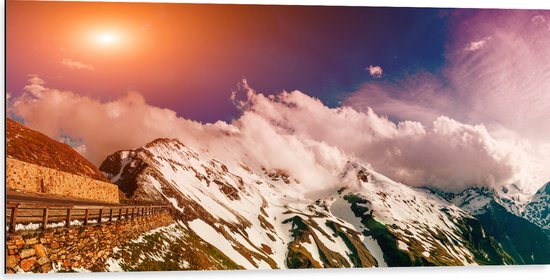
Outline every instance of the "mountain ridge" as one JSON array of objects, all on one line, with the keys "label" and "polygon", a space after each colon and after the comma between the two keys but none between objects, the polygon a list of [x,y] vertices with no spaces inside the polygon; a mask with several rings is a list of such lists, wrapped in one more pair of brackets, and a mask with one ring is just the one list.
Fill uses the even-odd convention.
[{"label": "mountain ridge", "polygon": [[283,170],[252,169],[241,162],[221,162],[206,152],[197,153],[176,139],[158,139],[136,150],[116,152],[108,157],[99,169],[129,195],[130,199],[162,201],[170,204],[182,223],[182,230],[192,232],[208,243],[219,249],[229,258],[244,268],[364,267],[375,266],[504,264],[525,263],[515,259],[501,243],[486,234],[486,226],[476,217],[448,200],[425,189],[413,188],[396,182],[358,163],[351,162],[337,175],[341,184],[333,193],[313,198],[306,198],[303,192],[306,187]]}]

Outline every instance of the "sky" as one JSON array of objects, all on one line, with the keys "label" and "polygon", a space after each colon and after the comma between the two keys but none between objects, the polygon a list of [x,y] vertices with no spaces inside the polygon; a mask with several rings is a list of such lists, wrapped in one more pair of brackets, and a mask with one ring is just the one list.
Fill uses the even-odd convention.
[{"label": "sky", "polygon": [[106,156],[118,150],[137,148],[159,137],[177,138],[191,148],[210,153],[226,162],[246,162],[257,168],[284,169],[310,187],[324,190],[339,187],[335,179],[350,161],[360,162],[393,179],[414,186],[430,186],[455,193],[476,184],[495,188],[514,183],[526,194],[532,193],[549,181],[550,135],[550,84],[550,11],[390,8],[98,3],[42,2],[7,2],[7,93],[8,115],[43,133],[70,144],[98,166]]},{"label": "sky", "polygon": [[[345,93],[353,91],[370,79],[369,66],[384,65],[385,72],[397,76],[420,67],[434,68],[442,64],[447,19],[443,10],[376,8],[257,6],[116,3],[16,2],[9,1],[7,8],[7,91],[14,95],[20,94],[27,82],[29,74],[36,74],[53,87],[71,90],[103,100],[113,100],[132,90],[141,92],[151,104],[172,109],[181,116],[203,122],[228,121],[238,113],[228,98],[243,77],[258,90],[269,93],[297,89],[319,98],[334,107],[344,100]],[[114,42],[105,44],[101,39],[102,34],[112,34]]]}]

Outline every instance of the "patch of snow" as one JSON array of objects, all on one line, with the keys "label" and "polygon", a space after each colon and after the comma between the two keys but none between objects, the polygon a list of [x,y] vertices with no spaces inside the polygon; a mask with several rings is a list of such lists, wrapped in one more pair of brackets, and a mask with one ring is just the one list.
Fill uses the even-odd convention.
[{"label": "patch of snow", "polygon": [[385,261],[383,256],[383,252],[380,246],[377,242],[376,240],[369,236],[364,236],[363,243],[365,246],[376,260],[378,262],[378,266],[381,267],[388,267],[387,263]]},{"label": "patch of snow", "polygon": [[123,268],[121,267],[120,262],[122,260],[118,260],[113,258],[109,258],[106,262],[106,270],[109,272],[124,272]]},{"label": "patch of snow", "polygon": [[398,243],[398,247],[399,249],[404,251],[408,251],[408,247],[403,241],[399,240],[397,241]]},{"label": "patch of snow", "polygon": [[189,221],[189,226],[193,231],[207,242],[218,249],[222,252],[228,257],[236,263],[242,266],[246,269],[253,269],[257,268],[253,265],[237,251],[233,248],[230,242],[225,239],[222,235],[209,225],[200,219],[196,219],[190,222]]},{"label": "patch of snow", "polygon": [[[355,215],[351,209],[351,204],[343,199],[337,198],[331,205],[330,209],[333,214],[338,217],[351,224],[355,230],[362,233],[365,227],[362,223],[360,218],[355,216]],[[378,243],[372,237],[361,234],[361,239],[363,243],[367,249],[376,260],[379,267],[387,267],[387,264],[384,259],[382,250]]]},{"label": "patch of snow", "polygon": [[37,223],[30,223],[28,224],[16,224],[16,231],[23,230],[36,230],[40,228],[41,226],[41,224]]}]

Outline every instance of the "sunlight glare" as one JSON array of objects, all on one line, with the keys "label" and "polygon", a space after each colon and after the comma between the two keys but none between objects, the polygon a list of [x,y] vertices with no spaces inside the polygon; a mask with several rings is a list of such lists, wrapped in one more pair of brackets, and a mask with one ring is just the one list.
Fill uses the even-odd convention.
[{"label": "sunlight glare", "polygon": [[114,35],[116,34],[110,33],[102,33],[97,38],[100,43],[104,45],[111,45],[117,42],[117,36]]}]

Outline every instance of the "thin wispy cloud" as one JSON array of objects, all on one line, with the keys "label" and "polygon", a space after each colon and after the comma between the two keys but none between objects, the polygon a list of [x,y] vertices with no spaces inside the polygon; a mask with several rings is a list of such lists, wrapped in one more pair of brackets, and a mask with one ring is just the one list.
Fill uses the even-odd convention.
[{"label": "thin wispy cloud", "polygon": [[465,48],[466,51],[475,51],[483,48],[491,38],[492,37],[486,37],[480,40],[474,41],[469,42]]},{"label": "thin wispy cloud", "polygon": [[94,67],[78,61],[72,60],[67,58],[63,58],[61,62],[63,65],[71,69],[82,70],[87,70],[94,71]]},{"label": "thin wispy cloud", "polygon": [[533,16],[531,20],[534,23],[544,23],[546,22],[546,18],[544,16],[540,15],[535,15],[537,16]]}]

